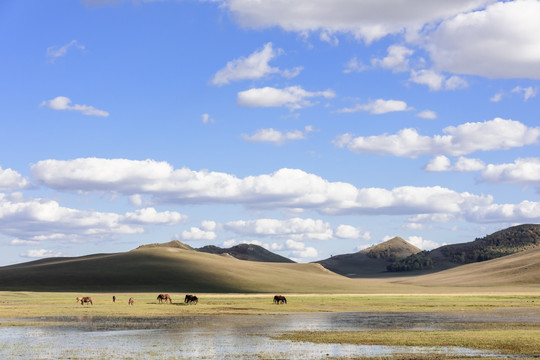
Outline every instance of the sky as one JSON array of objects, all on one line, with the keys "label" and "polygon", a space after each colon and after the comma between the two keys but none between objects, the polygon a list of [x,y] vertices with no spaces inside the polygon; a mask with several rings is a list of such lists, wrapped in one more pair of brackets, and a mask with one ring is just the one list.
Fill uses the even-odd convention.
[{"label": "sky", "polygon": [[301,263],[358,251],[398,235],[425,251],[447,244],[467,242],[516,224],[540,223],[540,96],[540,1],[434,0],[161,0],[79,0],[25,1],[3,0],[0,9],[0,266],[51,257],[130,251],[140,245],[178,240],[196,248],[211,244],[223,247],[252,242]]}]

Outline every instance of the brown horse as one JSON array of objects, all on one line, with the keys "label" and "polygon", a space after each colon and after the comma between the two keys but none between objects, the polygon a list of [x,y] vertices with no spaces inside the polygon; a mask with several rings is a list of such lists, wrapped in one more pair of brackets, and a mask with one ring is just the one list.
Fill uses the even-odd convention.
[{"label": "brown horse", "polygon": [[185,296],[185,301],[183,301],[187,304],[192,304],[196,305],[198,302],[198,298],[197,296],[188,294],[188,295]]},{"label": "brown horse", "polygon": [[83,298],[79,301],[81,301],[81,305],[88,304],[88,303],[92,305],[93,305],[93,302],[91,297],[81,297]]},{"label": "brown horse", "polygon": [[134,303],[134,298],[132,297],[130,297],[128,301],[128,305],[133,305]]},{"label": "brown horse", "polygon": [[287,304],[287,300],[286,300],[285,296],[281,295],[275,295],[273,301],[276,304]]},{"label": "brown horse", "polygon": [[160,294],[157,296],[157,300],[159,300],[159,303],[162,303],[163,301],[167,302],[167,299],[171,304],[172,302],[172,300],[169,294]]}]

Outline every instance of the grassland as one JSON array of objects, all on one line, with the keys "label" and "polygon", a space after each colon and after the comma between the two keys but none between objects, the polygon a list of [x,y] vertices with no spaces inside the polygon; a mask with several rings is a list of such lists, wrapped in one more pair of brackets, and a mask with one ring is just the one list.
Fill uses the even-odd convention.
[{"label": "grassland", "polygon": [[[288,302],[285,306],[272,304],[273,294],[198,294],[200,301],[196,306],[183,304],[184,293],[171,293],[174,304],[159,304],[154,293],[70,293],[40,292],[0,292],[0,326],[39,326],[45,323],[62,326],[64,319],[79,317],[99,318],[112,329],[116,327],[129,327],[129,323],[134,317],[157,318],[172,316],[207,315],[250,315],[269,314],[276,315],[299,312],[362,312],[383,316],[387,312],[430,313],[436,318],[454,314],[463,319],[463,323],[437,324],[443,330],[398,330],[394,329],[362,331],[300,331],[275,334],[274,339],[321,343],[403,346],[419,346],[442,347],[454,346],[500,352],[509,355],[523,355],[527,359],[540,356],[540,321],[523,321],[523,319],[540,319],[540,292],[517,294],[392,294],[339,294],[335,295],[319,294],[286,294]],[[93,296],[94,305],[81,305],[74,300],[81,295]],[[451,359],[456,357],[437,355],[423,358]],[[127,301],[133,295],[136,305],[128,306]],[[468,321],[469,316],[476,319],[486,317],[482,322]],[[407,354],[400,354],[388,359],[408,358]],[[116,303],[112,302],[112,295],[116,295]],[[422,358],[417,355],[409,358]]]}]

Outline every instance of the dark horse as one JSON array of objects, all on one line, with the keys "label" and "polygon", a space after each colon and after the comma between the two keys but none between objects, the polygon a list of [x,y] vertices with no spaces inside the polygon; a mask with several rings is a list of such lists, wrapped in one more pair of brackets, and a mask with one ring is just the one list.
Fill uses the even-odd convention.
[{"label": "dark horse", "polygon": [[82,297],[80,301],[81,301],[81,305],[88,304],[88,303],[92,305],[93,305],[93,302],[91,297]]},{"label": "dark horse", "polygon": [[134,303],[134,298],[132,297],[130,297],[128,301],[128,305],[133,305]]},{"label": "dark horse", "polygon": [[194,295],[189,295],[189,294],[185,296],[185,298],[184,302],[187,304],[195,304],[195,306],[198,302],[198,297]]},{"label": "dark horse", "polygon": [[159,300],[159,303],[162,303],[163,301],[167,302],[167,299],[171,304],[172,302],[172,300],[169,294],[160,294],[157,296],[157,300]]},{"label": "dark horse", "polygon": [[286,300],[285,296],[281,295],[275,295],[273,301],[276,304],[287,304],[287,300]]}]

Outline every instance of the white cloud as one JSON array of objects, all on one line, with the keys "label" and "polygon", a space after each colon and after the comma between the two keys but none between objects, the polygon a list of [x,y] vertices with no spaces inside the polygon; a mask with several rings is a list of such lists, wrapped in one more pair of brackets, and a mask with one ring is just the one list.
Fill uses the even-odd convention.
[{"label": "white cloud", "polygon": [[430,90],[434,91],[445,90],[456,90],[468,87],[468,83],[462,78],[458,76],[452,76],[448,78],[444,75],[435,71],[426,69],[420,70],[412,70],[411,75],[409,80],[415,83],[428,86]]},{"label": "white cloud", "polygon": [[293,260],[310,258],[314,258],[318,256],[318,252],[315,248],[311,247],[307,247],[304,243],[288,239],[285,244],[287,249],[292,251]]},{"label": "white cloud", "polygon": [[525,88],[518,86],[511,90],[512,93],[518,93],[523,94],[524,100],[525,101],[526,101],[531,98],[534,98],[537,94],[538,89],[535,87],[530,86],[526,88]]},{"label": "white cloud", "polygon": [[142,209],[139,209],[134,212],[129,212],[125,214],[125,222],[132,222],[136,224],[143,224],[176,225],[187,220],[187,216],[176,212],[166,211],[162,212],[158,212],[153,208],[146,208]]},{"label": "white cloud", "polygon": [[321,32],[329,34],[344,33],[351,33],[357,38],[369,43],[390,34],[397,34],[406,30],[413,31],[421,29],[424,24],[442,20],[462,12],[472,10],[491,1],[487,0],[457,0],[445,2],[434,2],[430,0],[414,0],[403,2],[384,0],[361,2],[353,0],[341,0],[337,3],[332,1],[316,0],[277,0],[272,2],[243,0],[222,0],[221,2],[228,10],[232,12],[235,18],[242,26],[254,28],[265,28],[278,26],[285,30],[304,34],[312,32]]},{"label": "white cloud", "polygon": [[528,185],[538,187],[540,190],[540,158],[521,158],[512,163],[495,165],[490,163],[482,174],[482,179],[487,182],[492,183],[506,183],[526,186]]},{"label": "white cloud", "polygon": [[308,133],[313,131],[313,128],[310,126],[306,126],[304,131],[298,130],[283,132],[276,130],[272,128],[266,129],[261,129],[257,131],[252,135],[242,134],[242,137],[245,141],[258,143],[263,142],[271,143],[274,145],[281,145],[289,141],[301,140],[305,139]]},{"label": "white cloud", "polygon": [[450,159],[443,155],[440,155],[431,160],[425,167],[424,170],[432,172],[446,172],[450,171],[459,172],[463,172],[478,171],[483,170],[486,166],[482,160],[476,159],[467,158],[463,157],[459,157],[458,161],[452,166]]},{"label": "white cloud", "polygon": [[435,111],[429,110],[424,110],[420,112],[415,116],[425,119],[429,119],[430,120],[437,119],[437,114]]},{"label": "white cloud", "polygon": [[310,92],[305,90],[299,86],[292,86],[281,89],[270,87],[258,88],[254,88],[244,91],[238,93],[237,102],[239,105],[249,107],[287,107],[294,110],[314,105],[308,98],[321,97],[330,99],[335,97],[335,93],[330,90],[315,92]]},{"label": "white cloud", "polygon": [[246,236],[285,237],[296,240],[330,240],[333,236],[333,231],[330,224],[321,220],[295,218],[286,220],[270,219],[261,219],[246,221],[241,220],[237,221],[229,222],[223,225],[224,229],[230,231]]},{"label": "white cloud", "polygon": [[439,243],[430,240],[426,240],[419,236],[411,236],[407,238],[407,241],[413,245],[423,250],[432,250],[441,246]]},{"label": "white cloud", "polygon": [[387,56],[381,59],[372,59],[371,63],[373,67],[380,67],[392,70],[392,71],[397,72],[407,71],[409,68],[409,58],[414,52],[414,51],[404,46],[400,45],[390,45],[387,50]]},{"label": "white cloud", "polygon": [[209,114],[205,113],[201,115],[201,119],[204,125],[205,124],[211,124],[215,123],[215,121]]},{"label": "white cloud", "polygon": [[284,52],[280,49],[274,50],[271,41],[264,46],[262,50],[254,52],[247,57],[242,57],[231,61],[227,63],[226,67],[218,71],[212,80],[212,84],[221,86],[234,81],[259,79],[271,74],[280,73],[285,77],[290,78],[297,76],[303,68],[299,67],[292,70],[285,70],[283,71],[276,67],[272,67],[267,63]]},{"label": "white cloud", "polygon": [[453,73],[485,76],[489,78],[529,78],[540,79],[540,39],[537,35],[540,31],[540,2],[533,0],[495,2],[482,10],[461,14],[444,20],[435,31],[427,35],[428,51],[437,69]]},{"label": "white cloud", "polygon": [[[426,187],[402,186],[391,189],[377,188],[358,188],[351,184],[342,182],[331,182],[320,177],[297,169],[282,169],[273,173],[240,178],[224,173],[183,169],[175,170],[166,162],[90,158],[66,161],[44,160],[32,166],[31,171],[36,181],[57,190],[110,192],[124,195],[141,194],[149,197],[149,202],[160,204],[172,203],[189,204],[239,204],[255,210],[275,210],[280,209],[298,211],[309,210],[332,215],[361,214],[372,215],[395,215],[442,214],[483,222],[501,220],[501,216],[492,216],[501,206],[519,208],[508,217],[509,222],[530,221],[540,221],[540,217],[535,218],[533,212],[526,210],[535,204],[495,204],[491,195],[477,195],[466,192],[460,193],[440,186]],[[146,223],[134,224],[125,216],[116,214],[74,210],[60,207],[56,202],[40,200],[24,201],[9,200],[3,194],[0,200],[0,232],[20,239],[33,240],[33,236],[47,234],[104,235],[142,232]],[[484,129],[483,136],[489,133],[488,129]],[[323,231],[316,236],[325,236]],[[502,133],[510,132],[507,128]]]},{"label": "white cloud", "polygon": [[450,126],[443,129],[444,135],[436,135],[432,137],[420,135],[415,129],[404,129],[393,135],[386,134],[366,137],[354,137],[350,134],[345,134],[337,137],[334,143],[340,147],[346,146],[350,150],[357,153],[366,153],[415,158],[424,155],[446,155],[457,156],[469,154],[478,151],[486,151],[508,149],[537,143],[540,133],[540,128],[530,128],[517,121],[496,118],[489,121],[463,124],[458,126]]},{"label": "white cloud", "polygon": [[43,101],[39,106],[44,106],[54,110],[67,110],[80,112],[84,115],[93,116],[108,117],[109,113],[106,111],[97,109],[92,106],[75,104],[76,105],[70,105],[72,101],[68,98],[63,96],[59,96],[51,100]]},{"label": "white cloud", "polygon": [[68,50],[72,47],[74,47],[84,51],[85,50],[85,46],[81,44],[79,44],[76,40],[72,40],[72,41],[64,45],[59,47],[57,46],[52,46],[48,48],[47,49],[47,56],[53,64],[55,62],[57,58],[62,57],[66,55]]},{"label": "white cloud", "polygon": [[338,227],[337,225],[335,232],[335,236],[342,239],[355,239],[370,240],[372,235],[368,232],[361,233],[361,228],[352,226],[350,225],[339,225]]},{"label": "white cloud", "polygon": [[7,191],[23,189],[30,187],[30,182],[19,173],[17,171],[10,169],[3,169],[0,165],[0,191]]},{"label": "white cloud", "polygon": [[503,92],[499,92],[495,94],[490,99],[491,102],[500,102],[502,99],[504,94]]},{"label": "white cloud", "polygon": [[346,63],[343,72],[344,73],[349,74],[347,73],[357,72],[361,72],[369,68],[356,58],[358,57],[354,57]]},{"label": "white cloud", "polygon": [[183,231],[180,237],[184,240],[201,240],[210,241],[215,240],[217,236],[215,232],[203,230],[197,227],[191,227],[189,231]]},{"label": "white cloud", "polygon": [[354,113],[360,111],[366,111],[372,114],[383,114],[391,112],[395,112],[408,111],[413,109],[408,107],[407,103],[403,101],[397,100],[390,100],[378,99],[367,104],[359,104],[351,108],[344,108],[337,111],[343,113]]},{"label": "white cloud", "polygon": [[133,234],[144,233],[144,225],[171,225],[176,224],[184,219],[183,215],[173,212],[164,212],[160,213],[151,208],[140,210],[134,213],[119,214],[93,211],[86,211],[63,207],[55,201],[44,199],[24,199],[17,196],[8,196],[0,193],[0,232],[6,235],[14,237],[20,241],[61,240],[65,241],[97,239],[122,234]]},{"label": "white cloud", "polygon": [[34,249],[30,250],[26,251],[28,252],[22,253],[19,255],[22,257],[31,258],[35,258],[56,257],[62,257],[67,256],[63,254],[63,253],[55,251],[43,249]]}]

